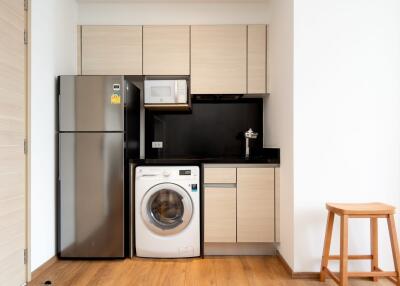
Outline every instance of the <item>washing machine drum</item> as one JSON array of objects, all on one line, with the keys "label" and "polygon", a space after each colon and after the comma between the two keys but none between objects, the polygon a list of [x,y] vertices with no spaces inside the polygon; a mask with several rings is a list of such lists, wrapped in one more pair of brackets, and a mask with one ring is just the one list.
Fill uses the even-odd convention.
[{"label": "washing machine drum", "polygon": [[172,235],[180,232],[189,224],[193,214],[193,204],[189,194],[187,193],[185,189],[178,185],[170,183],[163,183],[154,186],[145,193],[141,203],[141,212],[142,218],[148,228],[155,233],[161,235]]}]

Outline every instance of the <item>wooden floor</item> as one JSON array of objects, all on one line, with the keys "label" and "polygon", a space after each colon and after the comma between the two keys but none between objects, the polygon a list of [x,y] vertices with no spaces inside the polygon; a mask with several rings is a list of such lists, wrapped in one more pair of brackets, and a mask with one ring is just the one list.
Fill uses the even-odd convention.
[{"label": "wooden floor", "polygon": [[[110,261],[58,261],[38,275],[29,285],[42,285],[48,280],[57,286],[66,285],[70,286],[89,285],[105,285],[122,286],[127,285],[142,286],[166,286],[197,285],[205,286],[209,285],[244,286],[248,285],[261,286],[284,286],[289,285],[298,286],[337,285],[328,279],[326,283],[320,283],[315,280],[291,280],[289,276],[277,258],[272,256],[247,256],[235,257],[225,256],[223,257],[208,257],[204,259],[171,259],[167,260],[155,259],[143,259],[139,258]],[[382,278],[377,284],[366,280],[351,280],[350,285],[374,285],[379,286],[394,285]]]}]

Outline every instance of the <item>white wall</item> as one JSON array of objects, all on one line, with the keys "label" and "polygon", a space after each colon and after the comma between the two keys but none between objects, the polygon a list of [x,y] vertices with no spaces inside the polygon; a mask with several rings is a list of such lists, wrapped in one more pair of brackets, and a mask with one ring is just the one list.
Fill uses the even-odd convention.
[{"label": "white wall", "polygon": [[55,237],[56,230],[55,225],[55,186],[56,182],[55,173],[55,109],[56,87],[56,77],[61,74],[76,74],[76,41],[77,5],[74,0],[33,0],[31,4],[31,99],[31,267],[32,271],[55,255],[56,250]]},{"label": "white wall", "polygon": [[269,28],[269,42],[271,87],[271,94],[266,98],[265,105],[265,136],[264,141],[266,146],[276,146],[281,148],[280,193],[280,240],[279,251],[291,267],[293,267],[293,161],[293,0],[274,0],[271,4],[271,22]]},{"label": "white wall", "polygon": [[209,3],[178,3],[173,3],[79,3],[79,23],[83,25],[93,24],[94,25],[106,24],[123,25],[153,25],[168,24],[172,25],[183,24],[241,24],[268,23],[269,19],[269,3]]},{"label": "white wall", "polygon": [[[331,201],[346,202],[383,201],[400,207],[400,26],[400,0],[335,0],[296,0],[294,8],[294,209],[294,271],[318,271],[321,257],[326,218],[325,202]],[[357,253],[369,253],[369,222],[350,222],[350,249]],[[382,221],[380,225],[381,267],[391,267],[386,223]],[[338,227],[336,230],[333,249],[338,251]]]}]

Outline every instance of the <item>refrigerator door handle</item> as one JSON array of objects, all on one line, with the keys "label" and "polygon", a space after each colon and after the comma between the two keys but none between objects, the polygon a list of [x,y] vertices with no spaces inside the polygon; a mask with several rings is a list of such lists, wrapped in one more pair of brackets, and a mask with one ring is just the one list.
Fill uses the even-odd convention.
[{"label": "refrigerator door handle", "polygon": [[134,235],[133,231],[134,231],[133,225],[134,221],[134,206],[133,202],[134,198],[134,183],[135,177],[134,170],[135,168],[133,163],[129,164],[129,234],[130,252],[130,256],[133,257],[135,253],[134,252],[135,246],[134,239]]}]

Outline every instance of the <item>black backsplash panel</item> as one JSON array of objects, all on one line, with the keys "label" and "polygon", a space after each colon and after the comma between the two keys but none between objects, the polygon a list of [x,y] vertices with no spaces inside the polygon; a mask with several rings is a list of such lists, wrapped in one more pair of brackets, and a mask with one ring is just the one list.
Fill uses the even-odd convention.
[{"label": "black backsplash panel", "polygon": [[[158,112],[146,110],[145,152],[148,159],[175,158],[205,158],[228,157],[239,157],[244,156],[245,149],[244,132],[250,128],[259,134],[257,139],[252,141],[252,150],[255,151],[261,149],[263,144],[263,98],[255,98],[253,99],[242,99],[231,101],[197,101],[192,102],[192,109],[191,113],[184,113]],[[159,141],[163,142],[163,149],[152,148],[152,141]]]}]

